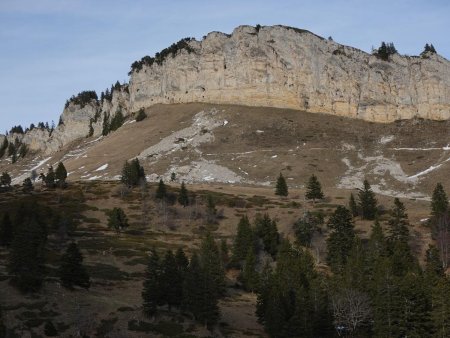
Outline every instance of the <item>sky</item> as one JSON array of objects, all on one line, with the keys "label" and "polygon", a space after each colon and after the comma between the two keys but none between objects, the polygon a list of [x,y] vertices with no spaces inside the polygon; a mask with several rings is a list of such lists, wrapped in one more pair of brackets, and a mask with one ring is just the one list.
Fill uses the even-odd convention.
[{"label": "sky", "polygon": [[281,24],[309,30],[324,37],[332,36],[336,42],[356,47],[368,52],[382,41],[393,42],[400,54],[419,55],[426,43],[433,43],[438,53],[450,60],[450,1],[446,0],[315,0],[311,1],[277,0],[160,0],[0,0],[0,133],[18,124],[25,127],[32,123],[58,121],[66,100],[71,96],[85,90],[95,90],[99,93],[117,81],[127,82],[131,63],[146,55],[151,55],[184,37],[193,37],[200,39],[210,31],[220,31],[230,34],[238,25],[270,25]]}]

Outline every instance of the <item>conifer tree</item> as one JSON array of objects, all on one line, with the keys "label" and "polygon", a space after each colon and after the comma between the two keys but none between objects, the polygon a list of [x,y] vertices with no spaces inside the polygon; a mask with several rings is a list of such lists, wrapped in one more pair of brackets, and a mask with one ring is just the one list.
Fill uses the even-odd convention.
[{"label": "conifer tree", "polygon": [[13,226],[8,212],[5,212],[5,213],[0,224],[0,245],[5,246],[9,246],[11,243],[13,239]]},{"label": "conifer tree", "polygon": [[220,254],[222,263],[224,267],[228,267],[227,266],[230,260],[229,254],[229,250],[228,246],[227,241],[226,239],[222,238],[220,242]]},{"label": "conifer tree", "polygon": [[346,208],[342,206],[338,206],[337,208],[330,218],[328,223],[328,227],[331,231],[329,238],[327,240],[327,262],[334,272],[338,272],[342,270],[347,260],[349,254],[354,244],[355,237],[353,220],[350,211]]},{"label": "conifer tree", "polygon": [[22,184],[22,188],[25,193],[31,192],[34,189],[33,184],[31,178],[30,179],[29,177],[25,179]]},{"label": "conifer tree", "polygon": [[57,186],[61,187],[61,188],[65,186],[67,177],[67,171],[63,163],[61,162],[59,162],[57,168],[55,172],[55,179]]},{"label": "conifer tree", "polygon": [[9,143],[6,136],[5,138],[4,136],[2,144],[0,147],[0,158],[2,158],[5,154],[6,150],[8,149]]},{"label": "conifer tree", "polygon": [[255,230],[256,234],[262,241],[264,246],[264,250],[269,253],[273,257],[275,257],[277,253],[279,241],[279,236],[275,220],[271,220],[268,214],[264,214],[263,218],[258,215],[255,221]]},{"label": "conifer tree", "polygon": [[173,306],[179,306],[181,302],[182,296],[182,291],[183,277],[180,272],[178,268],[176,259],[172,251],[168,250],[161,265],[161,273],[160,280],[162,296],[162,302],[168,304],[169,312]]},{"label": "conifer tree", "polygon": [[217,223],[217,212],[215,200],[211,194],[209,194],[207,195],[206,204],[206,220],[208,224],[213,224]]},{"label": "conifer tree", "polygon": [[363,219],[373,220],[376,216],[377,210],[377,201],[375,196],[368,181],[364,179],[363,185],[363,189],[359,189],[358,198],[359,196],[359,206],[361,211],[361,215]]},{"label": "conifer tree", "polygon": [[122,168],[121,182],[127,186],[130,187],[136,186],[140,183],[145,181],[145,173],[144,169],[140,164],[139,159],[136,158],[129,162],[127,160]]},{"label": "conifer tree", "polygon": [[433,245],[429,244],[429,246],[427,250],[425,259],[426,263],[425,270],[425,275],[427,276],[429,283],[430,281],[433,285],[440,277],[444,276],[444,271],[440,257],[439,250]]},{"label": "conifer tree", "polygon": [[317,220],[313,217],[309,211],[306,211],[302,218],[298,219],[294,224],[293,228],[296,236],[296,240],[299,245],[307,247],[310,247],[313,235],[317,225]]},{"label": "conifer tree", "polygon": [[108,223],[108,227],[112,228],[113,229],[118,233],[125,228],[129,227],[128,220],[124,211],[120,208],[115,207],[109,212]]},{"label": "conifer tree", "polygon": [[50,166],[48,170],[47,175],[45,177],[45,183],[47,187],[52,188],[55,186],[55,176],[52,165]]},{"label": "conifer tree", "polygon": [[257,265],[256,257],[253,248],[249,248],[245,261],[240,278],[244,286],[245,290],[253,292],[257,290],[259,282],[259,275],[256,269]]},{"label": "conifer tree", "polygon": [[431,318],[433,326],[434,332],[434,337],[444,338],[449,336],[450,332],[450,320],[449,322],[450,314],[450,282],[448,278],[449,277],[441,276],[435,285],[432,290],[432,305]]},{"label": "conifer tree", "polygon": [[432,195],[432,200],[431,204],[432,214],[435,217],[439,217],[445,214],[449,209],[449,203],[448,198],[445,192],[441,183],[437,183]]},{"label": "conifer tree", "polygon": [[182,248],[178,248],[175,255],[176,264],[178,269],[182,275],[184,275],[188,267],[189,263],[189,261],[185,253]]},{"label": "conifer tree", "polygon": [[73,242],[68,245],[66,252],[63,255],[61,259],[61,264],[59,270],[59,274],[61,282],[63,286],[69,289],[73,289],[74,286],[78,286],[87,289],[90,287],[90,278],[84,266],[82,265],[83,261],[83,257],[76,243]]},{"label": "conifer tree", "polygon": [[215,291],[218,295],[222,295],[225,290],[225,272],[222,263],[220,254],[219,249],[210,232],[208,232],[201,242],[200,249],[200,262],[205,274],[212,278],[215,286]]},{"label": "conifer tree", "polygon": [[288,196],[288,187],[285,179],[283,175],[280,173],[276,183],[275,195],[282,196]]},{"label": "conifer tree", "polygon": [[311,200],[315,203],[316,199],[323,199],[324,195],[322,191],[321,185],[319,181],[315,175],[313,173],[309,179],[309,180],[306,187],[307,190],[305,195],[306,199]]},{"label": "conifer tree", "polygon": [[162,179],[160,179],[157,189],[156,194],[156,198],[162,200],[166,198],[167,194],[167,190],[165,185]]},{"label": "conifer tree", "polygon": [[350,194],[349,203],[349,209],[351,212],[353,217],[354,217],[358,216],[358,207],[355,199],[353,193]]},{"label": "conifer tree", "polygon": [[185,184],[186,183],[182,182],[180,190],[180,193],[178,197],[178,202],[185,207],[188,205],[189,205],[189,199],[188,192],[185,186]]},{"label": "conifer tree", "polygon": [[409,237],[409,231],[408,227],[409,227],[408,217],[406,213],[405,208],[402,202],[398,198],[394,198],[394,206],[391,212],[391,217],[388,222],[389,230],[389,240],[394,242],[399,241],[407,244]]},{"label": "conifer tree", "polygon": [[163,303],[163,297],[161,285],[160,280],[162,273],[162,268],[160,260],[157,252],[153,249],[150,254],[143,285],[142,297],[143,299],[143,310],[144,314],[150,317],[154,317],[157,313],[157,307]]},{"label": "conifer tree", "polygon": [[7,172],[3,172],[0,178],[0,182],[2,186],[10,187],[11,185],[11,181],[12,181],[10,176]]},{"label": "conifer tree", "polygon": [[240,220],[237,227],[237,233],[234,242],[233,249],[232,260],[235,264],[239,264],[244,261],[248,252],[250,248],[254,249],[254,235],[247,216],[243,215]]}]

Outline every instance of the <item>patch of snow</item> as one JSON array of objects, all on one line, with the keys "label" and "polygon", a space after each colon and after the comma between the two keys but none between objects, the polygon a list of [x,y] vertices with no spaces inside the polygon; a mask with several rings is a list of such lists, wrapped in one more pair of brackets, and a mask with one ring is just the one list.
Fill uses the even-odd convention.
[{"label": "patch of snow", "polygon": [[108,164],[105,164],[101,166],[95,170],[94,170],[95,172],[100,171],[106,170],[108,168]]},{"label": "patch of snow", "polygon": [[225,126],[230,122],[228,120],[224,120],[223,122],[223,126]]},{"label": "patch of snow", "polygon": [[262,130],[256,130],[256,133],[264,133],[264,131]]},{"label": "patch of snow", "polygon": [[89,180],[96,180],[101,178],[103,176],[93,176],[88,179]]},{"label": "patch of snow", "polygon": [[427,169],[420,172],[414,175],[408,177],[408,178],[413,179],[415,179],[419,177],[427,174],[442,166],[442,164],[437,164],[439,165],[433,166],[433,165],[428,168]]},{"label": "patch of snow", "polygon": [[103,135],[91,141],[85,143],[88,144],[94,143],[102,139],[103,137]]},{"label": "patch of snow", "polygon": [[131,121],[126,121],[123,125],[131,124],[136,122],[136,120],[129,120]]},{"label": "patch of snow", "polygon": [[420,222],[423,223],[428,221],[430,219],[428,218],[423,218],[425,219],[420,219]]},{"label": "patch of snow", "polygon": [[270,157],[272,158],[277,158],[278,155],[274,155],[272,156]]},{"label": "patch of snow", "polygon": [[382,144],[386,144],[392,142],[394,139],[395,138],[394,135],[389,135],[385,136],[382,136],[378,142],[378,143]]}]

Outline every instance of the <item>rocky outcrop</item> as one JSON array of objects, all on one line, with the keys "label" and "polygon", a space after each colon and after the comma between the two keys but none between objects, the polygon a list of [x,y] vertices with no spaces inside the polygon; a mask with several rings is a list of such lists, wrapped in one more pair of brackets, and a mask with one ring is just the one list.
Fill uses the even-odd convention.
[{"label": "rocky outcrop", "polygon": [[424,57],[391,56],[390,61],[384,61],[371,54],[324,39],[306,31],[282,26],[260,27],[240,26],[230,35],[214,32],[207,35],[201,42],[195,41],[188,42],[193,51],[180,50],[175,57],[168,57],[160,64],[156,62],[131,73],[130,88],[131,107],[133,111],[157,103],[204,102],[299,109],[311,112],[324,113],[379,122],[388,122],[416,117],[437,120],[450,118],[450,62],[436,54],[428,54]]}]

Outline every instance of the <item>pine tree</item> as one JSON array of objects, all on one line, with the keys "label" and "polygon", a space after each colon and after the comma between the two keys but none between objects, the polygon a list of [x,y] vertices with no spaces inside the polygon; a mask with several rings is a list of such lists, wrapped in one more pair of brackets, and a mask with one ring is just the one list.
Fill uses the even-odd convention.
[{"label": "pine tree", "polygon": [[2,186],[10,187],[12,181],[10,176],[7,172],[3,172],[0,178],[0,182]]},{"label": "pine tree", "polygon": [[321,185],[319,181],[315,175],[313,174],[310,178],[307,184],[306,188],[307,190],[305,195],[306,199],[311,200],[315,203],[316,198],[317,199],[323,199],[324,195],[322,191]]},{"label": "pine tree", "polygon": [[407,243],[409,238],[409,231],[408,227],[409,227],[408,217],[406,213],[405,208],[402,202],[398,198],[394,198],[394,206],[391,212],[391,217],[388,222],[389,230],[389,240],[393,242],[398,241],[405,243]]},{"label": "pine tree", "polygon": [[185,207],[189,204],[189,199],[188,192],[185,186],[184,182],[182,182],[180,190],[180,193],[178,197],[178,202]]},{"label": "pine tree", "polygon": [[139,159],[135,158],[130,162],[126,161],[122,169],[121,182],[127,186],[130,187],[137,186],[140,182],[145,182],[145,173],[144,169],[140,164]]},{"label": "pine tree", "polygon": [[162,179],[160,179],[156,192],[156,198],[162,200],[166,198],[167,194],[167,190],[165,185]]},{"label": "pine tree", "polygon": [[228,246],[227,241],[226,239],[222,238],[220,242],[220,254],[222,263],[224,267],[228,267],[227,266],[230,260],[229,254],[229,250]]},{"label": "pine tree", "polygon": [[316,224],[317,222],[315,218],[311,214],[309,211],[306,211],[302,218],[298,219],[294,224],[293,229],[295,233],[297,243],[302,246],[310,247],[313,235],[316,228]]},{"label": "pine tree", "polygon": [[9,246],[11,243],[13,239],[13,226],[8,212],[5,212],[5,213],[2,220],[0,224],[0,245],[5,246]]},{"label": "pine tree", "polygon": [[208,232],[201,242],[200,249],[200,262],[203,269],[206,274],[211,277],[214,282],[215,287],[215,291],[218,295],[222,295],[225,290],[225,272],[221,260],[219,249],[210,232]]},{"label": "pine tree", "polygon": [[217,221],[217,212],[215,200],[211,194],[209,194],[207,195],[206,206],[206,220],[208,224],[215,224]]},{"label": "pine tree", "polygon": [[9,143],[6,136],[5,138],[4,136],[2,144],[0,147],[0,158],[2,158],[5,154],[6,150],[8,149]]},{"label": "pine tree", "polygon": [[183,277],[180,272],[178,268],[176,259],[172,251],[168,250],[161,265],[161,275],[159,280],[161,285],[162,298],[162,302],[167,303],[170,311],[173,306],[179,306],[181,302],[182,296],[182,291]]},{"label": "pine tree", "polygon": [[183,286],[183,308],[192,314],[197,321],[209,328],[219,320],[218,296],[216,284],[213,277],[201,266],[199,257],[195,254],[194,254],[191,259]]},{"label": "pine tree", "polygon": [[425,260],[426,262],[425,273],[430,283],[434,284],[439,278],[444,276],[444,271],[440,257],[439,250],[433,245],[429,244],[426,254]]},{"label": "pine tree", "polygon": [[279,236],[275,220],[271,220],[268,214],[264,214],[263,217],[258,216],[255,221],[255,232],[258,237],[262,240],[264,246],[264,250],[269,253],[273,257],[275,257],[277,253],[279,241]]},{"label": "pine tree", "polygon": [[288,189],[286,181],[281,172],[277,180],[275,192],[275,195],[282,196],[288,196]]},{"label": "pine tree", "polygon": [[354,217],[358,216],[358,207],[355,199],[353,193],[350,194],[349,203],[349,209],[351,212],[353,217]]},{"label": "pine tree", "polygon": [[59,270],[59,274],[61,282],[63,286],[69,289],[73,289],[74,286],[78,286],[87,289],[90,287],[90,278],[84,266],[82,265],[83,261],[83,257],[76,243],[73,242],[68,245],[66,252],[63,255],[61,259],[61,264]]},{"label": "pine tree", "polygon": [[448,277],[442,276],[435,285],[432,290],[432,303],[433,305],[431,313],[431,318],[433,326],[434,335],[435,337],[444,338],[449,337],[450,333],[450,282]]},{"label": "pine tree", "polygon": [[449,203],[448,198],[445,192],[441,183],[437,183],[432,195],[431,210],[432,208],[432,215],[436,217],[439,217],[445,214],[449,209]]},{"label": "pine tree", "polygon": [[359,196],[359,206],[361,211],[361,215],[363,219],[373,220],[376,216],[377,212],[377,201],[369,183],[367,180],[364,180],[363,185],[363,189],[359,189],[358,198]]},{"label": "pine tree", "polygon": [[259,275],[256,269],[257,265],[256,257],[253,248],[249,248],[241,274],[240,278],[244,286],[245,290],[253,292],[257,290],[259,282]]},{"label": "pine tree", "polygon": [[250,248],[254,249],[254,235],[249,222],[248,218],[245,214],[240,220],[237,227],[237,233],[234,242],[233,249],[232,260],[235,264],[239,264],[244,261],[248,252]]},{"label": "pine tree", "polygon": [[343,270],[349,254],[354,244],[355,237],[353,220],[350,211],[346,208],[342,206],[338,206],[337,208],[330,218],[328,223],[328,227],[331,231],[329,238],[327,240],[327,261],[333,272],[338,272]]},{"label": "pine tree", "polygon": [[31,192],[34,189],[33,184],[31,178],[30,179],[29,177],[25,179],[22,184],[22,188],[25,193]]},{"label": "pine tree", "polygon": [[57,168],[55,172],[55,179],[57,186],[61,187],[61,188],[65,187],[66,183],[67,175],[67,171],[63,163],[61,162],[59,162]]},{"label": "pine tree", "polygon": [[108,223],[108,227],[112,228],[113,229],[118,233],[125,228],[129,227],[128,220],[124,211],[120,208],[114,207],[109,213]]},{"label": "pine tree", "polygon": [[160,260],[158,255],[156,251],[152,249],[149,259],[145,275],[143,286],[142,296],[143,300],[143,310],[144,314],[150,317],[154,317],[157,313],[157,307],[163,303],[163,297],[161,285],[160,280],[162,273],[162,268]]},{"label": "pine tree", "polygon": [[55,176],[52,165],[50,166],[48,170],[47,175],[45,177],[45,183],[47,187],[52,188],[55,186]]}]

